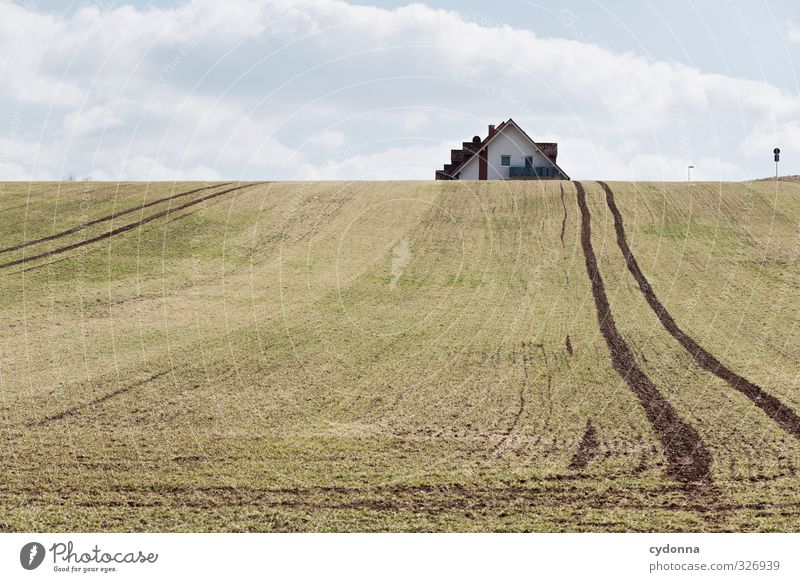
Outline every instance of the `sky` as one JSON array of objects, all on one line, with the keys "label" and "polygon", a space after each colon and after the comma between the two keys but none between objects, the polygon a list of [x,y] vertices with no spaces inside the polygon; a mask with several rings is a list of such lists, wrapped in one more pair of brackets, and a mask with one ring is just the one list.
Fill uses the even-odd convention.
[{"label": "sky", "polygon": [[449,158],[450,149],[511,117],[536,140],[559,142],[559,165],[574,179],[639,180],[684,180],[690,164],[698,180],[741,180],[774,175],[773,147],[782,148],[781,174],[800,174],[800,4],[799,0],[619,1],[445,0],[410,3],[398,0],[344,2],[336,0],[38,1],[0,1],[0,180],[92,179],[97,180],[182,180],[429,179]]}]

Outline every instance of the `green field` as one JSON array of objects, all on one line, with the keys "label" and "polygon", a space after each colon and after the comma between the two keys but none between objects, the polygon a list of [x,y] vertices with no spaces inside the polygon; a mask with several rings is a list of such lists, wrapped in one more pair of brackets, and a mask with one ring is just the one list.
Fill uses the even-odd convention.
[{"label": "green field", "polygon": [[477,182],[83,183],[5,183],[0,189],[0,531],[800,531],[800,236],[800,181],[732,183],[673,183]]}]

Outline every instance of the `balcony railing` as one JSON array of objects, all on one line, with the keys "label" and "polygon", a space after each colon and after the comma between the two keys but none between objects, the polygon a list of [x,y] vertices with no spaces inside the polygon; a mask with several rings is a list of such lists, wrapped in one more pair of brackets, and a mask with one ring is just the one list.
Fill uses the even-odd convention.
[{"label": "balcony railing", "polygon": [[533,177],[550,178],[555,176],[555,169],[552,167],[519,166],[518,166],[509,166],[509,177],[513,178],[518,177]]}]

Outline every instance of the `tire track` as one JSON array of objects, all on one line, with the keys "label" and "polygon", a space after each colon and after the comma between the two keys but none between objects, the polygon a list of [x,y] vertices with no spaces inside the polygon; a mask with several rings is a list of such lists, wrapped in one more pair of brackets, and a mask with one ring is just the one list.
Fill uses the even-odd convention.
[{"label": "tire track", "polygon": [[560,238],[561,246],[563,250],[564,247],[564,239],[565,231],[567,216],[567,210],[565,202],[563,184],[560,184],[560,193],[563,210],[563,215],[561,227]]},{"label": "tire track", "polygon": [[56,414],[37,421],[28,423],[28,427],[43,426],[68,417],[77,415],[85,409],[90,408],[103,403],[119,395],[123,394],[148,383],[162,376],[166,375],[169,371],[164,371],[152,375],[145,379],[135,383],[118,389],[88,402],[76,405],[68,409]]},{"label": "tire track", "polygon": [[172,214],[210,199],[232,192],[257,185],[258,184],[252,183],[209,194],[176,207],[167,209],[140,220],[111,230],[98,236],[49,251],[0,264],[0,269],[11,267],[42,258],[59,254],[94,243],[133,229],[148,223],[159,218]]},{"label": "tire track", "polygon": [[[564,244],[564,239],[568,212],[565,201],[565,196],[563,184],[560,184],[560,195],[563,212],[560,235],[560,242],[562,251],[564,251],[563,261],[567,262],[566,250]],[[570,288],[569,269],[566,265],[564,268],[565,284],[565,288]]]},{"label": "tire track", "polygon": [[580,182],[575,182],[581,215],[581,241],[588,275],[591,282],[599,326],[608,348],[613,368],[625,382],[638,399],[647,417],[658,436],[669,464],[668,473],[674,478],[684,481],[709,481],[712,456],[699,434],[683,420],[650,379],[638,366],[630,347],[616,327],[591,242],[591,219],[583,186]]},{"label": "tire track", "polygon": [[500,441],[488,451],[489,455],[495,454],[502,446],[506,444],[517,427],[525,410],[526,406],[525,392],[528,387],[529,382],[528,365],[532,360],[532,356],[530,353],[530,344],[527,345],[527,353],[525,350],[527,344],[523,341],[522,346],[523,380],[520,387],[519,396],[519,404],[511,423],[506,431],[504,432]]},{"label": "tire track", "polygon": [[703,348],[690,336],[680,328],[655,294],[650,284],[642,272],[627,242],[622,216],[615,202],[613,192],[605,182],[599,182],[605,191],[607,204],[613,216],[617,242],[625,258],[628,269],[636,280],[643,295],[663,326],[684,348],[701,368],[714,374],[726,382],[730,387],[746,396],[784,430],[795,437],[800,439],[800,417],[789,407],[757,385],[734,372],[723,364],[709,352]]},{"label": "tire track", "polygon": [[571,461],[569,468],[576,470],[585,468],[591,460],[595,458],[599,444],[595,427],[592,425],[591,420],[587,420],[586,428],[581,441],[576,452]]},{"label": "tire track", "polygon": [[[27,273],[49,267],[67,260],[71,257],[65,256],[46,263],[42,263],[32,266],[25,266],[15,271],[11,271],[11,275],[22,273]],[[167,223],[172,223],[187,218],[199,211],[197,210],[193,210],[177,216],[167,221]]]},{"label": "tire track", "polygon": [[544,362],[547,376],[547,391],[546,393],[548,405],[548,416],[545,422],[545,428],[548,427],[554,415],[553,410],[552,385],[552,374],[544,345],[541,342],[533,345],[541,350]]},{"label": "tire track", "polygon": [[74,233],[79,232],[94,225],[114,219],[118,217],[122,216],[151,207],[160,203],[177,199],[202,191],[208,190],[214,188],[227,186],[232,183],[228,182],[204,187],[157,199],[148,203],[135,207],[130,208],[101,217],[66,230],[43,237],[0,249],[0,254],[19,250],[34,245],[64,237]]},{"label": "tire track", "polygon": [[[332,199],[327,201],[323,207],[324,214],[317,219],[315,223],[300,234],[293,238],[291,242],[298,242],[302,240],[307,236],[311,234],[317,229],[319,225],[323,223],[337,212],[346,204],[355,197],[358,191],[351,186],[350,190],[342,189],[336,193]],[[341,197],[338,197],[340,192],[344,192]]]}]

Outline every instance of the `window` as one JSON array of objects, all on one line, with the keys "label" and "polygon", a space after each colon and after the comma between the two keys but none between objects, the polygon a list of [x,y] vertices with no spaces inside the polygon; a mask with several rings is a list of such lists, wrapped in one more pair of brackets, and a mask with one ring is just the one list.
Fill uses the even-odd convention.
[{"label": "window", "polygon": [[524,159],[525,167],[532,167],[533,165],[533,156],[525,156]]},{"label": "window", "polygon": [[501,155],[501,166],[510,166],[511,156],[509,155]]}]

